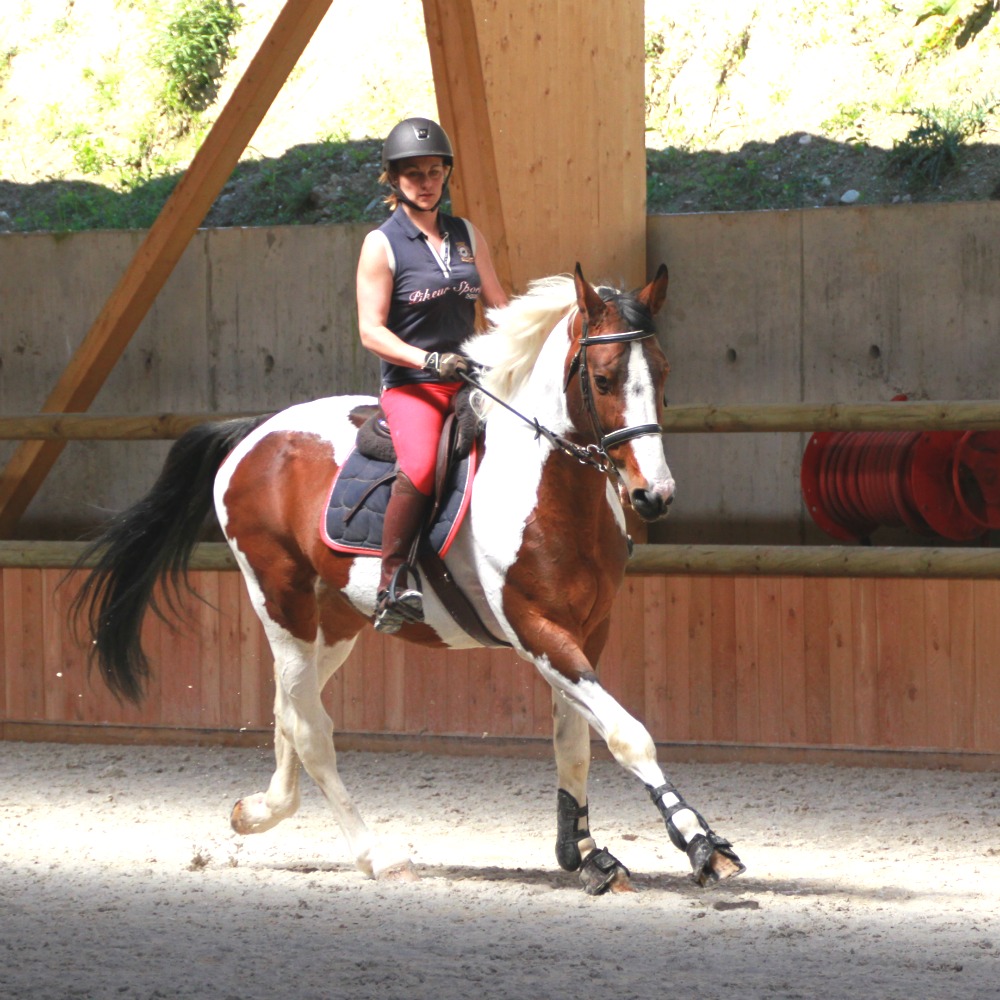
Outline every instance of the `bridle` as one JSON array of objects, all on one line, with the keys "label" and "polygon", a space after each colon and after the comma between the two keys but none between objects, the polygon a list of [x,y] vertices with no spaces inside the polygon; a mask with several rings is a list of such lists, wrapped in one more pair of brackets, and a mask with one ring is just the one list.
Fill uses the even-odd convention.
[{"label": "bridle", "polygon": [[577,444],[541,425],[537,418],[529,418],[482,386],[475,376],[462,373],[460,377],[471,386],[501,405],[534,429],[536,439],[543,437],[559,450],[585,464],[609,475],[619,476],[618,470],[608,454],[608,449],[642,436],[663,434],[660,423],[647,423],[624,428],[605,434],[594,402],[587,359],[587,347],[641,340],[656,336],[654,330],[633,330],[590,336],[588,316],[583,313],[581,336],[577,350],[569,367],[563,389],[565,394],[575,373],[579,371],[581,392],[597,441],[585,446]]},{"label": "bridle", "polygon": [[565,393],[575,371],[579,371],[581,393],[597,439],[599,453],[610,463],[607,450],[641,436],[662,435],[662,426],[658,423],[647,423],[624,428],[605,434],[594,401],[587,359],[587,347],[642,340],[655,336],[655,331],[632,330],[606,334],[589,335],[589,317],[583,313],[581,335],[577,351],[570,365],[564,387]]}]

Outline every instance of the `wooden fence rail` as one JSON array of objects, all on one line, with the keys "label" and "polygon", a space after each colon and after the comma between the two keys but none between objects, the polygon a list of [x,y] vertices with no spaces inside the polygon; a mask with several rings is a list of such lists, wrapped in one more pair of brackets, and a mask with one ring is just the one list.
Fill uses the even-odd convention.
[{"label": "wooden fence rail", "polygon": [[[740,432],[809,432],[831,430],[1000,430],[1000,401],[979,401],[927,401],[886,403],[816,404],[804,403],[719,406],[698,404],[671,405],[665,411],[662,422],[665,433]],[[194,425],[259,414],[260,410],[235,413],[174,414],[126,416],[65,413],[0,416],[0,440],[174,440]]]},{"label": "wooden fence rail", "polygon": [[[625,571],[628,576],[774,576],[856,578],[1000,579],[1000,550],[988,548],[943,548],[812,546],[694,545],[649,544],[637,545]],[[0,541],[0,568],[69,569],[77,565],[88,543],[63,541]],[[189,566],[192,571],[232,570],[238,568],[226,543],[200,543],[195,549]]]},{"label": "wooden fence rail", "polygon": [[169,414],[129,416],[64,413],[0,417],[0,440],[101,440],[105,441],[126,440],[174,440],[191,428],[203,423],[218,422],[239,417],[257,415],[260,411],[238,413]]},{"label": "wooden fence rail", "polygon": [[[976,548],[708,545],[639,545],[626,571],[633,575],[728,575],[879,578],[1000,579],[1000,549]],[[923,401],[865,404],[759,404],[739,406],[683,405],[667,408],[663,423],[665,432],[801,432],[821,430],[932,429],[1000,430],[1000,401]],[[0,439],[99,440],[167,440],[176,438],[197,424],[257,414],[252,411],[228,414],[211,413],[122,416],[82,414],[44,414],[0,417]],[[84,550],[84,543],[0,541],[0,567],[69,568],[76,565]],[[198,546],[191,564],[193,570],[235,569],[235,564],[225,544],[211,543]]]},{"label": "wooden fence rail", "polygon": [[671,405],[666,409],[662,423],[665,432],[814,432],[819,431],[880,430],[1000,430],[1000,401],[981,401],[905,401],[885,403],[817,404],[804,403],[782,404],[754,404],[723,406],[692,404]]}]

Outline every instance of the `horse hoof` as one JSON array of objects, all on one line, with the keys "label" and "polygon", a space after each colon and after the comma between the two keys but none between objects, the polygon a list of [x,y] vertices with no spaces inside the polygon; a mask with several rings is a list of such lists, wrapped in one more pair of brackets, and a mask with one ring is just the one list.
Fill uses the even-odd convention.
[{"label": "horse hoof", "polygon": [[589,895],[600,895],[606,892],[626,892],[635,891],[631,885],[629,870],[608,851],[602,848],[591,851],[583,862],[579,876],[585,892]]},{"label": "horse hoof", "polygon": [[420,877],[411,861],[408,860],[388,866],[376,872],[375,877],[379,882],[412,883],[419,881]]},{"label": "horse hoof", "polygon": [[260,833],[270,829],[278,823],[282,817],[267,810],[264,793],[258,793],[239,800],[233,806],[230,817],[231,828],[238,834],[245,835]]},{"label": "horse hoof", "polygon": [[747,869],[734,855],[731,857],[717,850],[712,853],[707,863],[696,876],[699,885],[703,887],[740,875]]},{"label": "horse hoof", "polygon": [[239,834],[244,835],[254,832],[252,824],[248,820],[244,812],[243,799],[236,801],[231,811],[230,820],[230,824],[233,831]]},{"label": "horse hoof", "polygon": [[623,867],[616,875],[608,889],[613,893],[637,893],[637,890],[632,883],[629,875]]}]

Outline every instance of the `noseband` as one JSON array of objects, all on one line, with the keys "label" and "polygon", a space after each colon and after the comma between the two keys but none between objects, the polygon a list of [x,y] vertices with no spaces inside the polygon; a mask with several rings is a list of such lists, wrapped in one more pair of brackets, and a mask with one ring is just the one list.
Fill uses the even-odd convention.
[{"label": "noseband", "polygon": [[564,386],[566,392],[575,371],[579,371],[581,393],[598,442],[597,451],[606,464],[606,468],[614,467],[607,453],[609,449],[641,436],[662,435],[662,426],[657,423],[647,423],[624,428],[605,434],[594,401],[587,361],[587,347],[641,340],[655,336],[655,331],[632,330],[589,336],[589,319],[585,313],[582,317],[582,332],[577,351],[570,365]]}]

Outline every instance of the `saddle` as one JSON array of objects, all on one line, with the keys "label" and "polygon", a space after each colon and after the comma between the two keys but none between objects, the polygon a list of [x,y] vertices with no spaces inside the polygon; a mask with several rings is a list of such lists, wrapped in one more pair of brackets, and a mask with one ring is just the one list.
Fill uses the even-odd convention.
[{"label": "saddle", "polygon": [[[362,420],[354,447],[334,479],[327,506],[324,526],[324,540],[333,550],[358,555],[381,556],[382,527],[392,485],[398,471],[395,454],[382,411],[375,406],[363,406],[352,411],[352,419]],[[467,510],[478,451],[474,445],[463,458],[453,454],[453,418],[450,414],[443,431],[438,456],[434,500],[424,533],[436,553],[442,557],[446,554]]]},{"label": "saddle", "polygon": [[[418,565],[437,591],[457,626],[484,646],[510,646],[487,630],[468,598],[452,578],[443,561],[465,517],[471,498],[471,488],[481,448],[481,423],[471,405],[467,386],[457,394],[454,410],[447,417],[438,448],[434,499],[418,548]],[[392,486],[399,468],[383,410],[372,403],[352,409],[350,419],[359,428],[354,448],[340,468],[332,484],[321,529],[322,540],[335,551],[364,556],[381,557],[382,525]]]}]

